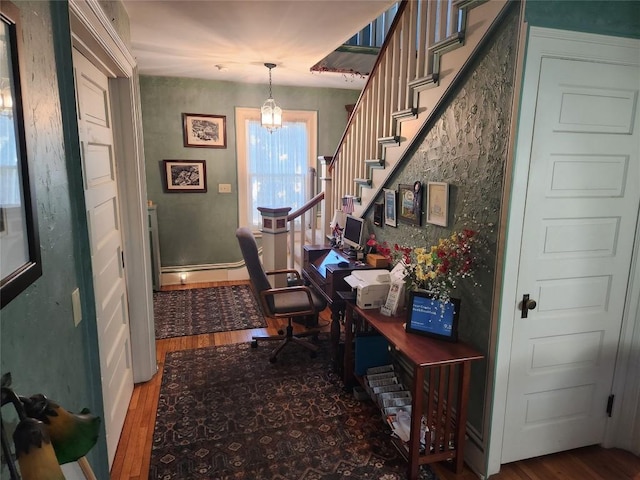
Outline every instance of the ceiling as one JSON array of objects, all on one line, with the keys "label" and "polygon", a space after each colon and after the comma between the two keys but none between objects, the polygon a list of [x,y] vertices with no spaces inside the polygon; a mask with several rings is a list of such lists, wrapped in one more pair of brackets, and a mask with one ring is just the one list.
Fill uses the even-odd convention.
[{"label": "ceiling", "polygon": [[394,4],[394,0],[202,0],[198,1],[140,0],[122,0],[130,19],[131,47],[141,75],[186,77],[250,83],[268,83],[268,70],[263,63],[274,63],[278,66],[272,71],[273,85],[281,85],[362,89],[366,80],[359,75],[330,72],[311,72],[310,68],[319,62],[366,25]]}]

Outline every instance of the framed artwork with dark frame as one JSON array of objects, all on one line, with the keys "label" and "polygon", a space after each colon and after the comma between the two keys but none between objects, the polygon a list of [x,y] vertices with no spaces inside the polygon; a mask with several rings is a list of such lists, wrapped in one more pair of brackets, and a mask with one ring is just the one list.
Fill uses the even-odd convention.
[{"label": "framed artwork with dark frame", "polygon": [[165,193],[203,193],[207,191],[206,176],[206,164],[204,160],[162,160],[162,167],[163,184]]},{"label": "framed artwork with dark frame", "polygon": [[449,187],[447,183],[441,182],[428,182],[427,189],[427,211],[426,222],[432,224],[447,227],[448,223],[448,211]]},{"label": "framed artwork with dark frame", "polygon": [[2,105],[0,117],[0,130],[3,134],[3,147],[0,151],[2,168],[0,172],[0,209],[2,217],[2,228],[0,236],[0,308],[4,307],[42,275],[42,269],[36,204],[33,181],[29,174],[29,164],[27,156],[23,99],[20,70],[22,64],[21,51],[20,11],[12,2],[3,0],[0,4],[0,38],[0,71],[4,72],[0,78],[0,94],[2,98]]},{"label": "framed artwork with dark frame", "polygon": [[213,148],[227,148],[226,133],[226,116],[220,115],[215,115],[188,113],[182,113],[183,123],[184,147]]},{"label": "framed artwork with dark frame", "polygon": [[384,189],[384,209],[385,215],[384,224],[390,226],[397,227],[397,207],[396,202],[397,194],[396,190]]},{"label": "framed artwork with dark frame", "polygon": [[398,219],[405,223],[421,226],[422,208],[422,183],[417,181],[410,185],[399,184],[398,188],[399,206]]}]

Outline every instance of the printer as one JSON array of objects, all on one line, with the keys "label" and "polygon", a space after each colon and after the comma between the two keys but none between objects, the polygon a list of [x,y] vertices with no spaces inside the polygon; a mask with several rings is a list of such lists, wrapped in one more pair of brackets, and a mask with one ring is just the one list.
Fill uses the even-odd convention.
[{"label": "printer", "polygon": [[384,305],[391,285],[391,280],[389,271],[380,269],[372,270],[355,270],[348,276],[344,280],[353,288],[357,289],[356,296],[356,304],[359,308],[366,309],[379,308]]}]

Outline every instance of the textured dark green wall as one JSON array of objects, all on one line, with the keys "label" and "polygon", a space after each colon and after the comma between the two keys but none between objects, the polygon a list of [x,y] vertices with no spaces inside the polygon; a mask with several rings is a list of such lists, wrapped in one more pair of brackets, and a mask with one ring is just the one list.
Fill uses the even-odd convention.
[{"label": "textured dark green wall", "polygon": [[[379,241],[414,246],[429,246],[437,243],[438,239],[465,226],[481,226],[491,249],[485,260],[487,264],[494,267],[496,234],[501,208],[501,201],[509,131],[516,51],[517,20],[513,11],[482,56],[478,58],[471,74],[464,81],[445,110],[429,130],[422,141],[389,184],[388,188],[397,189],[397,184],[411,184],[415,181],[442,181],[450,184],[450,228],[428,225],[419,228],[400,224],[398,228],[388,227],[380,228],[372,226],[372,215],[368,219],[370,228],[375,232]],[[526,5],[526,16],[529,26],[539,26],[618,36],[640,37],[640,2],[616,1],[561,1],[529,0]],[[492,322],[493,268],[478,277],[480,288],[474,288],[469,280],[461,282],[456,294],[462,299],[460,337],[488,355]],[[487,367],[486,361],[473,363],[469,412],[469,422],[482,436]]]},{"label": "textured dark green wall", "polygon": [[[77,132],[75,146],[65,145],[65,139],[72,137],[76,127],[71,70],[71,57],[67,2],[17,1],[22,20],[24,103],[27,152],[30,163],[30,173],[34,178],[43,268],[43,276],[0,311],[0,368],[2,373],[12,372],[14,390],[23,395],[42,393],[58,401],[68,410],[79,411],[86,406],[102,417],[102,405],[91,279],[83,199],[80,178],[80,161],[77,148]],[[99,443],[90,453],[89,458],[98,478],[109,478],[103,429]],[[78,286],[83,300],[83,319],[78,327],[74,327],[71,293]],[[63,123],[63,112],[71,112],[68,129]],[[3,416],[10,413],[11,407],[3,407]],[[67,99],[61,104],[60,94]]]},{"label": "textured dark green wall", "polygon": [[640,38],[640,2],[632,0],[617,1],[613,0],[575,0],[571,1],[563,0],[530,0],[526,2],[525,17],[530,26],[535,26],[585,32],[597,34],[636,38]]},{"label": "textured dark green wall", "polygon": [[[175,266],[234,262],[242,259],[234,233],[238,225],[238,213],[235,114],[235,107],[260,107],[268,94],[267,86],[185,78],[140,76],[148,197],[157,205],[161,259],[162,266]],[[344,89],[329,89],[273,86],[273,96],[284,110],[309,110],[318,112],[318,155],[332,155],[343,133],[347,118],[345,105],[355,103],[360,91]],[[206,160],[208,192],[199,194],[163,193],[159,163],[164,159],[193,160]],[[226,115],[227,149],[187,148],[183,145],[182,116],[184,112]],[[218,194],[218,183],[230,183],[233,194]]]},{"label": "textured dark green wall", "polygon": [[130,33],[130,26],[128,14],[127,14],[123,4],[118,0],[97,0],[102,9],[121,39],[129,49],[131,48]]},{"label": "textured dark green wall", "polygon": [[[424,223],[424,213],[421,227],[399,223],[398,229],[386,225],[382,228],[373,227],[371,216],[368,221],[378,240],[412,247],[437,245],[439,239],[463,228],[479,229],[488,247],[483,260],[488,269],[483,269],[475,279],[481,286],[473,287],[474,280],[461,280],[453,296],[461,298],[460,338],[487,355],[492,317],[491,305],[497,233],[496,228],[499,219],[513,95],[517,37],[517,16],[514,10],[496,33],[490,44],[476,60],[471,72],[457,89],[443,112],[435,121],[400,171],[390,180],[388,188],[397,190],[399,184],[412,184],[416,181],[435,181],[448,183],[450,189],[449,224],[447,228]],[[486,361],[472,363],[472,379],[469,406],[469,421],[482,436],[483,430],[484,398],[486,388]]]}]

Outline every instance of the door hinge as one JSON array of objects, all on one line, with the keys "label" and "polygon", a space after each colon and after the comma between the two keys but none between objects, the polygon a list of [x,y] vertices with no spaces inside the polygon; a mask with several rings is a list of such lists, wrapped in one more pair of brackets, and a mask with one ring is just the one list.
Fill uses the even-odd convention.
[{"label": "door hinge", "polygon": [[606,412],[610,418],[612,416],[612,412],[614,400],[615,395],[611,394],[608,398]]}]

